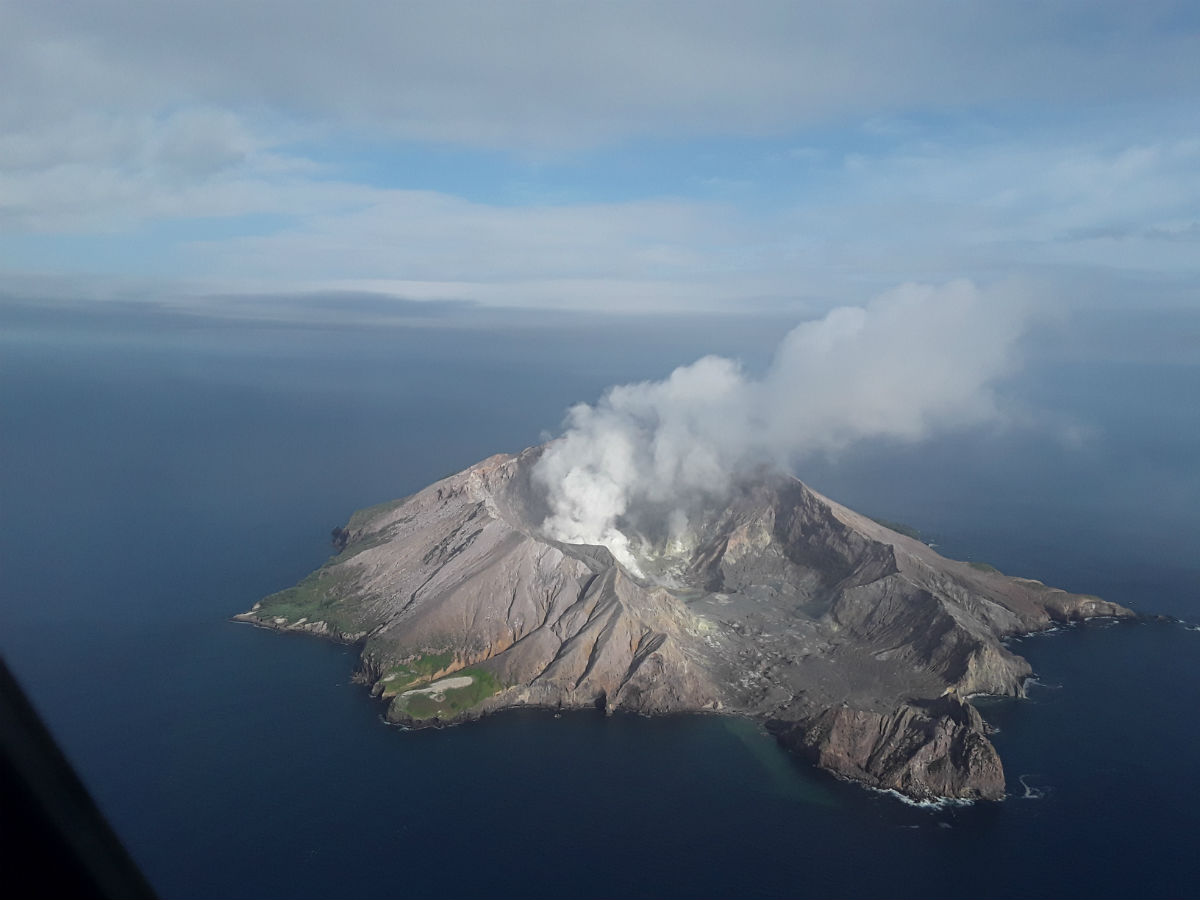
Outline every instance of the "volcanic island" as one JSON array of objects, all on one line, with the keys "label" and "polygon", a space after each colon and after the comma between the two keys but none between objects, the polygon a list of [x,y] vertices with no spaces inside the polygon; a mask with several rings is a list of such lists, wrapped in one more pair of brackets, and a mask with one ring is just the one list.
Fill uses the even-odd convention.
[{"label": "volcanic island", "polygon": [[1032,668],[1004,645],[1007,638],[1096,617],[1132,618],[1136,614],[1118,604],[1002,574],[989,566],[946,559],[923,542],[843,507],[782,472],[759,472],[736,483],[727,502],[693,526],[689,541],[645,550],[635,566],[622,565],[604,546],[561,543],[545,534],[546,500],[531,475],[544,446],[494,456],[403,499],[361,510],[333,534],[339,553],[296,586],[264,598],[235,619],[279,630],[320,635],[362,648],[357,677],[386,705],[386,720],[410,727],[449,725],[508,708],[597,709],[650,715],[692,713],[736,715],[755,720],[789,749],[834,775],[918,800],[946,798],[998,800],[1005,796],[1005,775],[987,725],[970,700],[977,695],[1022,697]]}]

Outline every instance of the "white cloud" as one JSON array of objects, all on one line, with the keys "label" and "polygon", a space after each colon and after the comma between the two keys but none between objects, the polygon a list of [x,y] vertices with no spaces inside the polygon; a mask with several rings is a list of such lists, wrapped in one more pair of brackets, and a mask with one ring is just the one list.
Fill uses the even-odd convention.
[{"label": "white cloud", "polygon": [[312,207],[314,197],[326,198],[316,206],[343,207],[359,188],[352,185],[328,185],[310,178],[319,171],[311,161],[275,152],[270,138],[254,132],[244,120],[229,111],[206,107],[190,107],[163,116],[141,115],[122,116],[84,111],[68,119],[49,123],[41,131],[0,133],[0,231],[59,232],[117,232],[162,218],[199,218],[304,211]]},{"label": "white cloud", "polygon": [[[0,263],[21,268],[28,235],[146,235],[164,221],[211,220],[206,240],[170,239],[156,249],[157,269],[232,289],[393,288],[408,295],[615,309],[755,306],[818,296],[828,305],[903,280],[995,275],[1050,265],[1195,270],[1196,209],[1200,207],[1200,153],[1190,107],[1200,89],[1186,7],[1117,4],[1009,6],[791,3],[431,4],[180,3],[24,4],[0,2]],[[573,151],[646,138],[739,137],[783,134],[756,169],[696,172],[683,188],[720,201],[658,196],[653,186],[617,202],[498,203],[357,182],[335,162],[344,141],[389,148],[408,140],[501,148],[517,156],[571,158]],[[939,128],[933,118],[1034,106],[1043,123]],[[62,252],[60,266],[80,272],[88,257]],[[325,146],[333,166],[304,155],[307,146]],[[1053,109],[1073,123],[1059,128]]]},{"label": "white cloud", "polygon": [[1108,150],[1052,142],[909,150],[856,158],[851,172],[832,159],[801,163],[817,173],[812,187],[784,209],[750,210],[733,199],[718,203],[680,198],[512,206],[472,201],[446,193],[381,188],[330,179],[315,164],[276,152],[241,120],[219,112],[197,111],[122,129],[98,118],[75,131],[77,142],[60,142],[52,164],[42,169],[23,167],[37,155],[29,144],[0,143],[0,157],[14,161],[0,173],[0,232],[119,233],[167,219],[275,217],[271,230],[175,245],[170,265],[181,277],[210,281],[210,289],[253,290],[307,289],[390,290],[412,297],[471,299],[497,304],[630,309],[742,308],[818,296],[827,305],[906,278],[990,277],[1057,266],[1197,271],[1195,212],[1200,206],[1200,143],[1184,139],[1116,146]]},{"label": "white cloud", "polygon": [[624,203],[509,207],[471,202],[445,194],[423,191],[376,190],[360,192],[356,209],[319,211],[307,217],[302,227],[280,233],[222,242],[219,247],[193,247],[216,264],[215,274],[295,278],[323,281],[353,278],[462,283],[527,281],[699,278],[714,270],[733,249],[752,240],[753,232],[736,224],[733,212],[686,201],[636,201]]},{"label": "white cloud", "polygon": [[[905,147],[875,156],[857,154],[843,161],[842,169],[826,168],[827,180],[802,203],[794,206],[781,224],[782,234],[810,238],[795,245],[797,254],[806,261],[843,266],[861,271],[946,274],[1050,265],[1079,265],[1196,271],[1198,258],[1188,227],[1200,205],[1200,141],[1188,136],[1148,141],[1111,138],[1100,144],[1044,137],[1039,140],[1007,140],[962,147]],[[1164,233],[1179,237],[1173,246],[1161,246]]]},{"label": "white cloud", "polygon": [[828,118],[885,117],[901,110],[1029,101],[1072,104],[1141,97],[1148,91],[1183,98],[1194,96],[1199,82],[1185,8],[1120,3],[1010,7],[952,3],[928,4],[667,3],[617,2],[603,4],[442,2],[434,4],[179,2],[128,1],[99,4],[5,4],[8,99],[0,104],[10,120],[65,107],[138,108],[193,101],[238,109],[262,107],[413,139],[462,142],[520,149],[572,146],[642,134],[711,134],[785,132]]}]

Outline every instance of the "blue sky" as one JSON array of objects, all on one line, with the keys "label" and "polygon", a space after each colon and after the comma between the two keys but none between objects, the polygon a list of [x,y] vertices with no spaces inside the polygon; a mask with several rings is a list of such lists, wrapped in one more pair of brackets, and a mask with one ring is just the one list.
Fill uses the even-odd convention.
[{"label": "blue sky", "polygon": [[1200,277],[1200,10],[1192,3],[341,3],[0,2],[0,293],[185,299],[216,294],[370,291],[404,298],[611,311],[819,311],[911,281],[1021,282],[1066,305],[1190,305]]}]

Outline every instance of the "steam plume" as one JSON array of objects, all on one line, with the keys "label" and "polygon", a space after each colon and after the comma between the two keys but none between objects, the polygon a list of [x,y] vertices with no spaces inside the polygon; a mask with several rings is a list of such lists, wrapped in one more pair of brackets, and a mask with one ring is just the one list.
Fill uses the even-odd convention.
[{"label": "steam plume", "polygon": [[595,405],[581,403],[568,410],[565,435],[546,449],[533,476],[545,488],[550,512],[542,526],[549,536],[565,542],[606,545],[625,566],[639,572],[634,552],[644,541],[679,540],[686,532],[689,517],[725,499],[735,478],[749,467],[767,463],[787,467],[815,453],[836,451],[860,440],[883,437],[917,441],[941,429],[983,422],[998,416],[991,385],[1011,368],[1013,344],[1025,326],[1026,307],[960,280],[940,286],[906,285],[879,296],[864,307],[843,307],[795,328],[783,338],[768,371],[761,379],[749,378],[735,361],[711,355],[674,371],[664,380],[611,387]]}]

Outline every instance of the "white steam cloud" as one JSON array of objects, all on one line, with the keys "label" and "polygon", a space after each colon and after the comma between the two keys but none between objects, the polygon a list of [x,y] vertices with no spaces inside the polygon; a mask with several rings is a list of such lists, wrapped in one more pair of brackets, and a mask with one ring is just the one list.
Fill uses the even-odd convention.
[{"label": "white steam cloud", "polygon": [[815,453],[836,451],[864,438],[919,440],[941,429],[985,422],[999,416],[990,386],[1012,367],[1012,347],[1026,325],[1028,306],[1009,297],[986,292],[963,280],[939,286],[906,285],[879,296],[864,307],[843,307],[793,329],[783,339],[765,376],[749,378],[735,361],[711,355],[674,371],[666,380],[613,387],[594,405],[579,403],[568,412],[566,435],[548,446],[533,475],[545,491],[550,512],[542,526],[548,535],[563,542],[606,545],[626,567],[640,573],[636,557],[640,545],[683,539],[690,516],[723,500],[738,474],[763,463],[787,466]]}]

